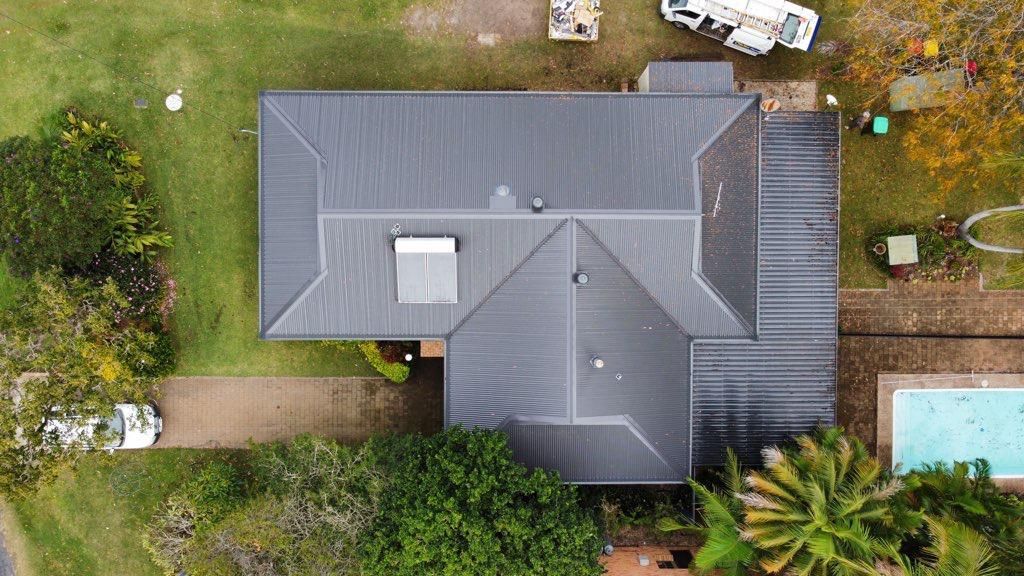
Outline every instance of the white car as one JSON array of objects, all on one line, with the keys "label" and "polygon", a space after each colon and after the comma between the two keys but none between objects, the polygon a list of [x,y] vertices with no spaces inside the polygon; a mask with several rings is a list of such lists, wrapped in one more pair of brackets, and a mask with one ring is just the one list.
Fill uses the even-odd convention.
[{"label": "white car", "polygon": [[162,431],[162,420],[154,405],[116,404],[111,416],[107,418],[85,418],[71,417],[47,420],[45,431],[56,436],[61,445],[67,446],[79,444],[87,448],[99,448],[111,452],[122,449],[136,449],[149,447],[156,443]]}]

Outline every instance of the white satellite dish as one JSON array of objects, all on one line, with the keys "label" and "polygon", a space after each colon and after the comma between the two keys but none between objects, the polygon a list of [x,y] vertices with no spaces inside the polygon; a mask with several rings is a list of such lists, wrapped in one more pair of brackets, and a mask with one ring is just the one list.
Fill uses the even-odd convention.
[{"label": "white satellite dish", "polygon": [[173,111],[178,111],[182,108],[183,104],[183,99],[178,93],[174,93],[167,96],[165,100],[165,104],[168,110]]}]

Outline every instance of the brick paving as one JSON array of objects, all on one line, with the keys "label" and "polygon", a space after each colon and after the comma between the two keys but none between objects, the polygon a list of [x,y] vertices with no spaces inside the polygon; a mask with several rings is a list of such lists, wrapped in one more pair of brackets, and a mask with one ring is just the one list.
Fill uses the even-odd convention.
[{"label": "brick paving", "polygon": [[286,440],[302,433],[320,434],[348,443],[361,442],[374,435],[385,433],[432,433],[441,429],[443,416],[443,361],[421,359],[409,381],[395,385],[381,378],[201,377],[172,378],[163,384],[158,404],[164,420],[164,431],[156,447],[225,448],[243,448],[250,439],[259,442]]},{"label": "brick paving", "polygon": [[837,387],[837,421],[851,433],[862,439],[872,452],[876,450],[877,374],[941,374],[999,373],[1010,374],[1024,373],[1024,338],[997,338],[841,336],[839,348],[839,367]]},{"label": "brick paving", "polygon": [[890,280],[887,290],[841,290],[839,298],[839,328],[841,334],[1004,337],[1024,336],[1024,291],[985,291],[976,278],[956,283],[937,282],[916,284]]},{"label": "brick paving", "polygon": [[977,278],[957,283],[912,283],[890,280],[887,290],[841,290],[839,300],[839,366],[837,386],[837,422],[865,442],[874,453],[876,448],[877,384],[879,374],[919,374],[1024,373],[1024,291],[984,291]]}]

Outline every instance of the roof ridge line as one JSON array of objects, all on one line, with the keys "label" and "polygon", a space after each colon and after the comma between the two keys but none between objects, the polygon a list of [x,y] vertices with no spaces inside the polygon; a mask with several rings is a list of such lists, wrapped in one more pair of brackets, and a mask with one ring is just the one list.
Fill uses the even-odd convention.
[{"label": "roof ridge line", "polygon": [[587,233],[599,248],[606,253],[609,257],[627,276],[658,308],[665,315],[673,322],[682,334],[690,338],[694,338],[680,323],[678,319],[666,309],[664,305],[656,298],[649,291],[626,267],[583,221],[577,220],[579,227]]},{"label": "roof ridge line", "polygon": [[697,162],[717,140],[721,138],[724,133],[738,120],[741,115],[747,111],[760,97],[756,96],[751,98],[742,106],[724,123],[719,127],[716,131],[694,154],[691,158],[691,162]]},{"label": "roof ridge line", "polygon": [[[644,429],[628,414],[622,414],[621,417],[624,421],[624,425],[636,436],[638,440],[646,446],[658,459],[670,469],[674,471],[678,471],[675,466],[670,463],[661,452],[652,442]],[[692,423],[692,406],[690,420]],[[689,441],[692,446],[692,436]],[[692,463],[690,467],[692,470]]]},{"label": "roof ridge line", "polygon": [[315,155],[320,162],[326,163],[327,161],[325,156],[313,142],[311,138],[301,130],[294,120],[290,117],[272,97],[266,96],[263,100],[271,111],[278,117],[293,134],[311,153]]},{"label": "roof ridge line", "polygon": [[279,324],[287,318],[299,303],[305,300],[305,299],[313,289],[322,283],[329,273],[329,269],[324,269],[311,279],[284,305],[279,313],[273,318],[271,323],[262,331],[264,335],[269,335],[277,329]]},{"label": "roof ridge line", "polygon": [[531,250],[523,260],[518,264],[490,291],[482,298],[480,302],[469,311],[448,333],[444,335],[444,339],[450,339],[482,306],[490,300],[492,296],[512,278],[542,247],[546,245],[549,240],[565,226],[569,220],[568,218],[563,220]]},{"label": "roof ridge line", "polygon": [[[750,334],[752,338],[757,339],[757,333],[727,299],[720,292],[716,286],[703,273],[701,269],[691,270],[693,277],[709,295],[722,309],[728,315]],[[760,313],[759,306],[755,313]],[[758,297],[761,291],[758,288]]]}]

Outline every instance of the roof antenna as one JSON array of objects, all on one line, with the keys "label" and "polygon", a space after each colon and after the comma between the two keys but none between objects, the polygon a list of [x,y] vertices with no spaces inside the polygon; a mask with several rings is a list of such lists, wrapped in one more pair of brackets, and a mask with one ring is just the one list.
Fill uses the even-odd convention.
[{"label": "roof antenna", "polygon": [[712,215],[713,218],[716,217],[718,212],[720,208],[720,202],[724,181],[720,183]]}]

